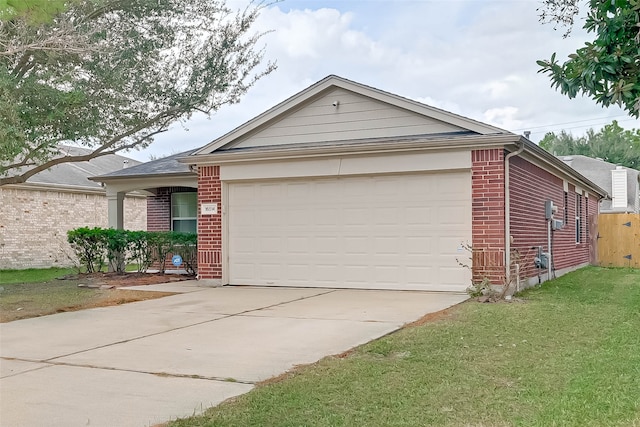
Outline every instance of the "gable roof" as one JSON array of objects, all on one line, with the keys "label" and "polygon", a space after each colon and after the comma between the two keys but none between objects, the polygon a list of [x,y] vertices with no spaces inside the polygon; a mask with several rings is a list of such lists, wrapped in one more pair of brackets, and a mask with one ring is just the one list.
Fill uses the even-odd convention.
[{"label": "gable roof", "polygon": [[[132,166],[140,164],[141,162],[119,155],[113,154],[94,158],[89,161],[61,163],[38,173],[27,179],[26,183],[20,185],[41,185],[72,188],[101,189],[102,187],[99,183],[89,180],[91,176],[104,174],[118,170],[122,170],[125,165]],[[61,145],[59,147],[60,151],[66,155],[77,156],[90,154],[93,150],[81,147]]]},{"label": "gable roof", "polygon": [[[606,190],[612,196],[612,176],[611,172],[620,166],[603,160],[581,155],[567,155],[565,156],[558,156],[561,160],[594,183]],[[640,202],[638,198],[640,191],[640,171],[631,168],[621,167],[627,171],[627,210],[635,211]],[[604,211],[612,210],[612,200],[603,200],[601,208]]]},{"label": "gable roof", "polygon": [[511,134],[505,130],[464,117],[412,100],[334,75],[330,75],[291,97],[201,148],[195,151],[192,155],[205,155],[224,148],[239,139],[268,127],[295,111],[311,103],[324,94],[330,93],[332,90],[341,89],[424,117],[455,126],[462,131],[482,135]]}]

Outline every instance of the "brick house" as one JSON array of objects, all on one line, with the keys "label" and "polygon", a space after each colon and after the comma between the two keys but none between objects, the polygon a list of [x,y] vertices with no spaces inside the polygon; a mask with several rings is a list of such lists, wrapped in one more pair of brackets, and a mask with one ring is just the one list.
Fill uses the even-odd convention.
[{"label": "brick house", "polygon": [[[0,269],[59,267],[72,265],[72,252],[66,240],[66,231],[79,227],[106,227],[108,223],[106,191],[100,184],[88,180],[89,176],[108,173],[127,165],[136,166],[139,162],[117,155],[110,155],[83,162],[61,164],[39,173],[28,179],[26,183],[0,187]],[[146,229],[146,198],[140,193],[129,193],[123,200],[124,225],[130,229]],[[61,148],[73,155],[87,154],[89,150],[78,147],[65,146]]]},{"label": "brick house", "polygon": [[[498,284],[516,277],[528,284],[546,277],[547,270],[536,268],[533,262],[539,251],[549,253],[556,275],[588,264],[594,241],[588,218],[598,212],[598,202],[607,192],[522,136],[339,77],[329,76],[202,148],[164,159],[93,179],[104,182],[114,201],[130,190],[144,188],[157,194],[148,201],[148,221],[153,227],[198,229],[199,277],[220,284],[462,291],[470,284],[472,273],[457,262],[468,256],[465,247],[473,248],[473,279],[487,278]],[[119,206],[114,202],[111,209],[112,225],[119,226]],[[553,220],[547,220],[545,206],[553,202]]]}]

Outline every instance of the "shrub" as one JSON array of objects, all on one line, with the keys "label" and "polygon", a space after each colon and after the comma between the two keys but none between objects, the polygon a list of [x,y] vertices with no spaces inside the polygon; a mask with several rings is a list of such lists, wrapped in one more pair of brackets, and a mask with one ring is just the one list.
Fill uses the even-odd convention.
[{"label": "shrub", "polygon": [[173,245],[172,252],[179,252],[182,258],[186,270],[189,275],[195,275],[197,271],[197,234],[191,233],[176,233],[174,232],[172,237]]},{"label": "shrub", "polygon": [[107,256],[111,270],[120,274],[124,274],[126,265],[125,258],[129,243],[128,231],[115,229],[102,229],[103,234],[107,249]]},{"label": "shrub", "polygon": [[87,273],[92,273],[101,270],[104,265],[105,258],[107,251],[107,246],[103,229],[96,227],[94,228],[82,227],[67,232],[67,239],[79,260],[82,265],[86,268]]},{"label": "shrub", "polygon": [[152,252],[152,248],[149,239],[151,233],[144,231],[129,231],[127,236],[128,242],[129,256],[126,260],[137,264],[137,272],[146,272],[153,262],[154,260]]},{"label": "shrub", "polygon": [[183,263],[188,274],[196,275],[197,245],[197,235],[192,233],[133,231],[84,227],[68,231],[67,239],[79,260],[89,274],[101,270],[107,259],[112,270],[122,274],[125,270],[126,262],[135,262],[138,266],[138,272],[146,272],[153,262],[159,263],[161,273],[165,273],[167,256],[172,253],[180,253],[183,259]]}]

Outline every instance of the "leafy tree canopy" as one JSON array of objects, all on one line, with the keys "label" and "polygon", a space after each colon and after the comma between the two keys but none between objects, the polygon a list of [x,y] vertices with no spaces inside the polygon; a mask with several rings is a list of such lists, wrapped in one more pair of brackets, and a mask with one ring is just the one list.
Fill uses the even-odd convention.
[{"label": "leafy tree canopy", "polygon": [[[539,72],[548,74],[551,80],[552,86],[570,98],[574,98],[579,93],[589,96],[604,107],[617,104],[632,116],[639,117],[640,113],[640,0],[588,0],[587,15],[583,28],[595,35],[595,40],[569,55],[569,59],[562,63],[556,59],[555,52],[549,60],[540,60],[536,62],[541,68]],[[554,22],[571,27],[579,11],[581,0],[543,0],[544,5],[541,11],[541,19],[546,22]]]},{"label": "leafy tree canopy", "polygon": [[596,133],[593,129],[588,131],[584,137],[576,137],[562,130],[559,135],[552,132],[546,134],[539,145],[546,150],[555,155],[582,155],[594,158],[600,158],[608,162],[640,170],[640,129],[626,130],[619,126],[618,122],[614,121]]},{"label": "leafy tree canopy", "polygon": [[[35,23],[24,16],[18,15],[0,22],[0,164],[0,185],[23,182],[31,176],[58,163],[80,161],[150,144],[154,135],[167,130],[170,124],[187,121],[194,112],[213,113],[223,105],[237,102],[258,79],[275,69],[271,63],[261,66],[264,51],[256,47],[261,35],[250,30],[262,7],[259,3],[237,12],[230,10],[222,0],[83,0],[65,3],[65,8],[50,19]],[[62,142],[80,145],[94,150],[89,156],[72,156],[61,153],[58,147]]]}]

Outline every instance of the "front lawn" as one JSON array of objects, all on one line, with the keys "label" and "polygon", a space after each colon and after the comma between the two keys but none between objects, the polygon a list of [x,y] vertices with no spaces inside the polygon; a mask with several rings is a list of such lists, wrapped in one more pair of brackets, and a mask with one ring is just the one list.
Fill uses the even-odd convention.
[{"label": "front lawn", "polygon": [[328,357],[316,364],[298,369],[281,380],[260,386],[253,391],[209,410],[203,415],[170,423],[170,427],[222,426],[640,426],[640,270],[588,267],[523,293],[520,302],[490,304],[468,302],[449,310],[441,319],[418,326],[412,326],[363,346],[342,357]]},{"label": "front lawn", "polygon": [[[128,276],[102,276],[98,273],[91,275],[83,275],[73,274],[76,270],[60,268],[48,269],[0,270],[0,322],[6,322],[56,313],[99,307],[115,305],[172,295],[173,293],[78,287],[82,285],[97,283],[109,286],[113,278],[120,281],[130,281],[133,286],[142,280],[150,278],[159,283],[172,281],[170,276],[158,276],[133,274]],[[150,284],[147,280],[142,284]]]}]

